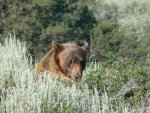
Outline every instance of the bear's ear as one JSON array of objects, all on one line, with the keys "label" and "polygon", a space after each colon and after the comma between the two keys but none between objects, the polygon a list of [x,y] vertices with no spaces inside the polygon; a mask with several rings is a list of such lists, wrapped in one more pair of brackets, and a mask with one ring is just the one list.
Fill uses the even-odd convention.
[{"label": "bear's ear", "polygon": [[58,43],[57,43],[54,41],[53,40],[51,46],[52,44],[52,48],[57,49],[62,49],[62,45]]},{"label": "bear's ear", "polygon": [[83,49],[87,51],[89,50],[90,46],[87,42],[83,44],[85,45],[82,46],[82,50]]}]

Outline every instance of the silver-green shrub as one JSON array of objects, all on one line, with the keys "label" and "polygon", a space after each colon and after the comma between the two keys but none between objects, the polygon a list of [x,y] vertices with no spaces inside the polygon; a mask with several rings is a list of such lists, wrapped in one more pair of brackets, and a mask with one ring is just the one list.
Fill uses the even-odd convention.
[{"label": "silver-green shrub", "polygon": [[[33,82],[32,79],[32,58],[28,55],[26,53],[26,44],[21,42],[15,38],[16,37],[11,35],[5,40],[4,44],[0,44],[0,113],[59,113],[113,113],[117,113],[124,112],[122,113],[134,112],[134,110],[129,106],[130,107],[125,107],[122,103],[122,105],[116,106],[111,105],[110,100],[106,92],[105,94],[101,94],[102,96],[100,97],[96,88],[95,89],[94,94],[89,90],[87,85],[85,83],[75,84],[67,84],[63,82],[57,78],[50,78],[51,74],[43,74],[44,77],[42,81],[38,82]],[[87,70],[85,70],[85,73],[84,78],[86,75],[86,73],[90,72],[90,68],[87,68]],[[46,77],[44,76],[48,76],[48,78]]]}]

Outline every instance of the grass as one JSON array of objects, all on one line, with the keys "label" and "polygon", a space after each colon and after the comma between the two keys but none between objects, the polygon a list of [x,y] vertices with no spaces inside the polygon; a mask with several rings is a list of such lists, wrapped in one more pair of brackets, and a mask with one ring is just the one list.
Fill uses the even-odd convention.
[{"label": "grass", "polygon": [[[32,67],[32,58],[26,52],[26,47],[25,43],[20,43],[20,41],[16,40],[15,36],[10,35],[5,41],[4,44],[0,44],[0,102],[0,112],[3,113],[59,113],[57,112],[66,113],[127,113],[131,112],[132,113],[137,112],[142,108],[135,109],[131,106],[120,102],[119,104],[113,104],[112,97],[109,96],[104,89],[105,85],[94,83],[100,85],[102,92],[97,90],[96,86],[94,86],[87,82],[89,73],[92,78],[96,75],[93,73],[97,73],[96,76],[105,74],[97,70],[99,69],[104,70],[98,65],[96,63],[94,68],[89,67],[93,64],[89,65],[85,71],[84,74],[82,83],[78,84],[67,84],[63,82],[58,78],[55,79],[50,77],[50,73],[48,74],[49,78],[43,80],[35,84],[32,80],[32,75],[31,71]],[[104,78],[99,78],[102,82]],[[107,74],[113,74],[108,71]],[[91,85],[93,89],[93,92],[91,89]],[[47,76],[44,73],[43,76]],[[95,82],[90,79],[93,83]]]}]

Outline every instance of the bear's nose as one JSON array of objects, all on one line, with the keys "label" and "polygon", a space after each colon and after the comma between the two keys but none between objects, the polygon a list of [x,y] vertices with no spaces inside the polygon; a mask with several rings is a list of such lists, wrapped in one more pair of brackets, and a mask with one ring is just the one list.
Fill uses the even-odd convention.
[{"label": "bear's nose", "polygon": [[74,78],[77,80],[82,78],[80,77],[82,76],[78,76]]},{"label": "bear's nose", "polygon": [[78,75],[76,78],[75,76],[75,79],[79,79]]}]

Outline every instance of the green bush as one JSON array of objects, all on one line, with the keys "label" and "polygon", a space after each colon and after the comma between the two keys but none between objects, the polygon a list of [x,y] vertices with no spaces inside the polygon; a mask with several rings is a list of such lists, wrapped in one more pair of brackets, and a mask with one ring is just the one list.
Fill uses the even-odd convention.
[{"label": "green bush", "polygon": [[125,59],[116,55],[112,54],[114,53],[109,53],[106,58],[107,58],[107,60],[100,62],[91,63],[87,68],[85,72],[84,78],[84,82],[88,84],[89,88],[93,91],[95,86],[100,94],[104,92],[104,88],[108,93],[108,94],[111,98],[119,101],[124,101],[133,105],[134,106],[139,106],[141,103],[142,102],[150,96],[150,95],[146,93],[149,92],[149,88],[150,78],[149,76],[150,72],[149,73],[148,69],[142,68],[137,64],[135,60],[127,59]]},{"label": "green bush", "polygon": [[101,20],[98,24],[93,30],[93,34],[91,39],[91,43],[92,49],[93,54],[95,54],[97,58],[102,59],[106,58],[106,54],[108,54],[110,52],[114,52],[114,53],[119,51],[119,48],[121,44],[123,39],[124,39],[125,33],[122,29],[121,31],[120,28],[116,21],[117,20]]}]

